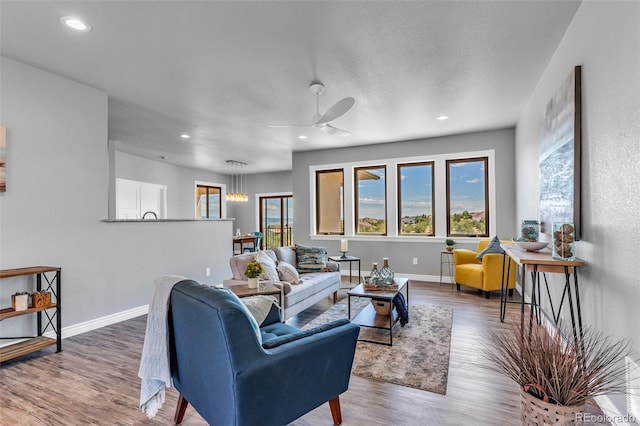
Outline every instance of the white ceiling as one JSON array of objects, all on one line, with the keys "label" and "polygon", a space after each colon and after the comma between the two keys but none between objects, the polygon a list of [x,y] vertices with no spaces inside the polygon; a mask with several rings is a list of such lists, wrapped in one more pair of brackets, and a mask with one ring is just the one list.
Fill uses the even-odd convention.
[{"label": "white ceiling", "polygon": [[[247,173],[291,169],[291,152],[413,139],[513,126],[578,7],[580,1],[141,1],[0,1],[0,42],[3,55],[94,87],[109,94],[109,138],[116,141],[117,149],[157,160],[160,155],[175,164],[222,172],[229,170],[224,161],[230,159],[248,162]],[[327,87],[320,99],[321,113],[347,95],[356,99],[355,107],[331,124],[353,132],[349,137],[337,138],[316,129],[270,128],[266,124],[307,123],[315,112],[315,99],[307,86],[318,79]],[[63,15],[79,16],[93,26],[90,33],[73,33],[58,22]],[[435,120],[441,113],[452,117],[446,121]],[[187,141],[178,136],[185,132],[193,136]],[[304,133],[309,139],[296,138]]]}]

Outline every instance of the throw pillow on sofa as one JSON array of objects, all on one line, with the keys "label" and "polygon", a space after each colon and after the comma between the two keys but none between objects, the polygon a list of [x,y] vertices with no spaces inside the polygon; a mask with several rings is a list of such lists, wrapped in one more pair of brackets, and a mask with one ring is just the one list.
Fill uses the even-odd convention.
[{"label": "throw pillow on sofa", "polygon": [[485,254],[492,253],[496,253],[500,254],[504,253],[503,249],[501,247],[501,243],[497,235],[491,240],[491,241],[485,248],[484,250],[477,254],[476,258],[480,261],[482,261],[482,259]]},{"label": "throw pillow on sofa", "polygon": [[273,259],[269,255],[262,251],[260,251],[256,256],[255,260],[263,267],[264,271],[262,278],[275,282],[279,280],[278,273],[276,269],[276,265]]},{"label": "throw pillow on sofa", "polygon": [[298,272],[302,273],[309,272],[321,272],[326,270],[326,260],[327,252],[324,247],[313,247],[300,245],[296,244],[295,247]]},{"label": "throw pillow on sofa", "polygon": [[300,281],[300,277],[298,272],[294,266],[284,261],[280,261],[276,267],[280,280],[287,282],[291,284],[298,284]]}]

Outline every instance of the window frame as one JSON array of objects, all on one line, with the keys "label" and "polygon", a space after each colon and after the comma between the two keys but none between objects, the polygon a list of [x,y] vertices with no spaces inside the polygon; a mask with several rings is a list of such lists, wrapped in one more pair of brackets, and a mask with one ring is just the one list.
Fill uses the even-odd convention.
[{"label": "window frame", "polygon": [[[371,165],[354,167],[353,170],[354,218],[353,224],[354,228],[354,235],[381,236],[386,236],[388,233],[388,215],[387,211],[388,201],[388,191],[387,164],[381,165]],[[362,170],[372,170],[375,169],[383,169],[385,182],[384,189],[384,233],[363,233],[359,232],[359,195],[358,172]]]},{"label": "window frame", "polygon": [[[193,188],[196,201],[198,196],[198,187],[201,186],[208,187],[219,188],[220,192],[220,219],[223,219],[227,217],[226,194],[226,184],[222,183],[210,182],[194,180],[194,184]],[[207,218],[203,219],[200,215],[200,213],[197,208],[197,201],[193,207],[194,215],[195,219],[202,220],[216,220],[216,218]]]},{"label": "window frame", "polygon": [[[490,236],[490,215],[489,192],[489,158],[485,156],[481,157],[476,157],[454,158],[445,160],[445,171],[446,175],[445,179],[446,191],[446,237],[472,237],[485,238]],[[473,162],[484,162],[484,194],[485,216],[485,234],[455,234],[451,232],[451,213],[450,170],[450,164],[461,163],[470,163]]]},{"label": "window frame", "polygon": [[[397,232],[399,236],[408,237],[430,236],[432,237],[436,235],[436,222],[435,183],[435,161],[423,161],[399,163],[396,164],[396,188],[397,200],[396,204],[397,208]],[[431,233],[425,233],[421,234],[413,233],[402,233],[402,190],[401,188],[402,184],[401,171],[403,167],[418,167],[421,166],[431,166],[431,216],[432,220]]]},{"label": "window frame", "polygon": [[[346,218],[345,217],[345,170],[342,168],[334,168],[330,169],[326,169],[316,170],[314,174],[314,179],[315,183],[313,192],[315,205],[314,219],[314,227],[315,235],[345,235]],[[318,176],[325,173],[335,173],[340,171],[342,174],[341,199],[342,199],[341,206],[341,232],[319,232],[320,221],[318,219],[320,215],[321,205],[319,201],[319,194],[320,180]]]}]

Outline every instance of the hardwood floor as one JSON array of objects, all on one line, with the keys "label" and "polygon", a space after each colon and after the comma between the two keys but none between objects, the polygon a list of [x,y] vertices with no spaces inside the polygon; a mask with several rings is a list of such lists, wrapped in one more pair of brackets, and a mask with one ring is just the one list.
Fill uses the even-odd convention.
[{"label": "hardwood floor", "polygon": [[[137,375],[145,330],[146,315],[64,340],[61,354],[46,350],[4,363],[0,369],[0,425],[171,425],[178,395],[174,389],[168,389],[166,402],[155,418],[150,420],[138,409],[140,380]],[[447,395],[441,395],[407,387],[372,381],[352,375],[349,390],[341,396],[343,425],[408,425],[520,425],[518,387],[511,381],[486,368],[487,363],[482,354],[482,348],[490,342],[486,333],[490,328],[503,326],[499,319],[499,297],[496,293],[489,301],[469,288],[459,292],[450,286],[411,281],[410,303],[449,306],[453,308],[453,321]],[[294,426],[332,425],[332,418],[328,402],[294,422]],[[295,326],[302,325],[333,305],[330,297],[288,321]],[[190,405],[182,424],[190,426],[207,424]],[[511,304],[507,315],[519,319],[519,309]],[[588,412],[599,413],[596,407],[589,406]],[[339,298],[346,298],[346,290],[340,290]]]}]

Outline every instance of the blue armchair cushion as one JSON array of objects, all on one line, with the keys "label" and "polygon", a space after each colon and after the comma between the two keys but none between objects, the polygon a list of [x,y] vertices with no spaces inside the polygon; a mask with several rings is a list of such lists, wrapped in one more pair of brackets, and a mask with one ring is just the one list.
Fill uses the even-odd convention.
[{"label": "blue armchair cushion", "polygon": [[278,336],[262,342],[262,347],[265,349],[271,349],[290,342],[322,332],[350,323],[348,319],[344,318],[337,320],[306,330],[296,330],[296,332],[291,333]]},{"label": "blue armchair cushion", "polygon": [[476,257],[479,261],[482,261],[483,256],[488,253],[496,253],[501,254],[505,251],[501,248],[501,242],[497,235],[491,240],[491,241],[485,248],[485,249],[478,253]]}]

